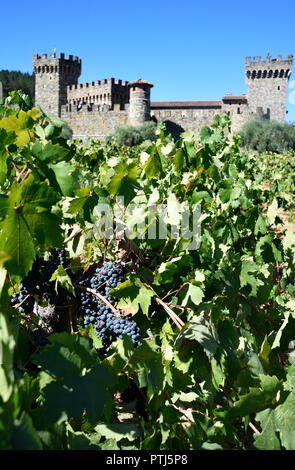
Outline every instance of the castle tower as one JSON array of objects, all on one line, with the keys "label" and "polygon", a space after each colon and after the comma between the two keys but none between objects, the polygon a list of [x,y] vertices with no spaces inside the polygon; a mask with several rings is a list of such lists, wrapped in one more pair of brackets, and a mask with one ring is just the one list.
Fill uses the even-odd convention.
[{"label": "castle tower", "polygon": [[252,62],[250,57],[246,57],[245,71],[246,77],[246,82],[248,86],[248,95],[249,117],[250,119],[260,115],[266,116],[267,118],[284,123],[286,119],[287,93],[288,81],[292,71],[293,55],[288,55],[287,61],[282,59],[282,55],[278,55],[274,60],[269,54],[264,62],[259,55]]},{"label": "castle tower", "polygon": [[55,53],[51,53],[49,59],[45,53],[40,56],[34,53],[33,60],[33,68],[35,75],[35,105],[40,107],[45,111],[60,117],[61,113],[61,106],[67,102],[67,85],[76,85],[81,72],[81,59],[69,55],[67,60],[62,52],[57,59]]},{"label": "castle tower", "polygon": [[146,121],[150,121],[150,90],[153,86],[153,84],[142,79],[137,79],[139,80],[127,83],[130,91],[129,104],[129,124],[131,125],[138,126],[142,124]]}]

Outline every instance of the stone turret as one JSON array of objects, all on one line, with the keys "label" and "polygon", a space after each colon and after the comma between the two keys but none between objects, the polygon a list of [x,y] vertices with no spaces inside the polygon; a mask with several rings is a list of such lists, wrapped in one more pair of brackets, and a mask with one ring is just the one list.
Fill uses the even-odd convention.
[{"label": "stone turret", "polygon": [[149,82],[142,79],[137,79],[139,80],[127,83],[130,91],[129,102],[129,124],[131,125],[138,126],[142,124],[146,121],[150,121],[150,90],[153,86],[153,84]]},{"label": "stone turret", "polygon": [[67,86],[72,85],[76,85],[81,72],[81,59],[69,55],[66,60],[63,53],[56,57],[55,53],[51,53],[49,57],[44,52],[41,56],[34,54],[33,59],[33,67],[35,75],[35,105],[40,107],[46,112],[52,113],[57,116],[61,116],[61,106],[67,102]]},{"label": "stone turret", "polygon": [[277,58],[272,58],[269,54],[264,62],[259,55],[252,62],[251,57],[246,57],[245,70],[246,78],[246,82],[248,86],[248,96],[249,118],[257,117],[258,115],[262,115],[271,119],[284,123],[286,119],[287,93],[288,81],[292,71],[293,55],[288,55],[287,60],[282,60],[282,55],[278,55]]}]

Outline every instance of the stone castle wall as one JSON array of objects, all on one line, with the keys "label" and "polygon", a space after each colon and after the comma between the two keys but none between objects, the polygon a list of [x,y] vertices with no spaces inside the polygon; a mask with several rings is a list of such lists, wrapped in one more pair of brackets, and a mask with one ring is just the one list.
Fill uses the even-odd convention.
[{"label": "stone castle wall", "polygon": [[73,137],[85,140],[86,138],[93,139],[98,139],[100,140],[113,133],[118,126],[124,125],[128,125],[128,110],[123,111],[119,109],[110,111],[108,107],[90,106],[84,106],[79,110],[75,106],[70,107],[67,105],[63,105],[61,111],[61,118],[67,122],[73,131]]},{"label": "stone castle wall", "polygon": [[268,55],[265,61],[261,61],[261,57],[256,57],[252,62],[250,57],[246,57],[245,70],[245,76],[248,87],[248,95],[234,96],[228,94],[219,101],[154,102],[150,102],[150,90],[154,85],[142,79],[131,82],[117,80],[110,78],[82,84],[78,84],[78,78],[81,72],[81,58],[70,56],[66,60],[63,53],[57,58],[53,52],[48,58],[46,54],[34,55],[33,64],[36,77],[36,94],[35,101],[43,110],[60,116],[68,122],[74,133],[74,137],[82,138],[87,136],[101,139],[114,132],[116,127],[124,124],[139,125],[148,120],[152,119],[158,123],[165,122],[172,134],[178,137],[181,132],[188,130],[198,135],[202,126],[211,124],[216,114],[227,113],[231,118],[233,131],[238,131],[248,119],[259,117],[285,122],[286,118],[287,92],[288,81],[292,70],[293,55],[289,55],[286,61],[279,55],[274,60]]},{"label": "stone castle wall", "polygon": [[167,128],[171,131],[173,135],[178,136],[180,132],[191,131],[196,135],[198,135],[201,127],[205,125],[209,125],[213,120],[216,114],[221,114],[221,105],[210,108],[193,108],[177,106],[171,107],[169,108],[156,106],[151,103],[151,116],[155,118],[158,123],[163,122],[167,125]]}]

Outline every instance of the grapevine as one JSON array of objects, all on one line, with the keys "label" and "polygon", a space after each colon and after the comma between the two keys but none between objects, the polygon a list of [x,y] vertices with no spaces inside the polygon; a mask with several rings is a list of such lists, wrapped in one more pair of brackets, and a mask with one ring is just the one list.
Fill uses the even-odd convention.
[{"label": "grapevine", "polygon": [[[114,140],[90,142],[86,145],[62,138],[62,121],[28,106],[20,93],[15,104],[0,106],[0,255],[0,449],[18,449],[167,450],[294,450],[295,358],[295,267],[294,186],[294,150],[285,155],[253,155],[241,149],[239,136],[232,132],[229,116],[216,116],[211,125],[201,129],[199,138],[186,131],[176,142],[162,125],[157,128],[157,141],[146,141],[139,147],[120,147]],[[103,232],[108,220],[105,216],[108,211],[114,215],[114,228],[110,236]],[[176,223],[187,217],[186,230],[177,230]],[[193,231],[195,214],[201,230]],[[155,207],[166,207],[166,211],[153,211]],[[288,224],[283,223],[282,214],[288,218]],[[165,224],[164,236],[158,236]]]}]

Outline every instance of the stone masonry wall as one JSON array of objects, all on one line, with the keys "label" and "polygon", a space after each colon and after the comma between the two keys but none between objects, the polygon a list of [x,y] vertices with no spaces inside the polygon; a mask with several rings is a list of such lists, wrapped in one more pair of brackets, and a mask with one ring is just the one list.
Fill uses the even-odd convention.
[{"label": "stone masonry wall", "polygon": [[172,135],[178,137],[181,132],[186,131],[191,131],[197,136],[202,126],[209,125],[212,123],[216,114],[221,114],[221,108],[211,109],[154,109],[151,105],[151,116],[155,117],[158,123],[162,122],[166,123],[167,127],[172,133]]},{"label": "stone masonry wall", "polygon": [[61,107],[61,116],[69,125],[72,129],[74,138],[85,140],[85,138],[102,139],[115,131],[116,127],[128,124],[128,110],[120,111],[114,111],[110,110],[103,112],[97,107],[93,107],[91,111],[87,106],[83,106],[81,110],[77,112],[77,109],[72,109],[72,111],[66,111],[67,107],[66,105]]},{"label": "stone masonry wall", "polygon": [[227,100],[228,101],[223,101],[222,109],[222,113],[226,113],[230,117],[232,124],[232,131],[235,132],[241,129],[244,124],[246,123],[249,118],[249,111],[247,101],[245,98],[243,102],[239,102]]}]

